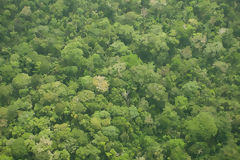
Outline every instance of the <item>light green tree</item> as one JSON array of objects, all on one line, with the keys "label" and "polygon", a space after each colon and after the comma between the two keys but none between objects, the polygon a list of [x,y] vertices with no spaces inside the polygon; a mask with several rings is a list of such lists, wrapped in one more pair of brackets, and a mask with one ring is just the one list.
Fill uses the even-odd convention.
[{"label": "light green tree", "polygon": [[28,86],[31,82],[31,77],[28,75],[24,73],[20,73],[13,79],[12,83],[15,88],[20,89],[25,87],[29,87]]},{"label": "light green tree", "polygon": [[188,131],[188,136],[190,136],[192,142],[193,141],[199,140],[206,141],[212,138],[217,134],[218,128],[217,128],[215,120],[212,114],[207,112],[200,112],[197,116],[192,119],[193,120],[186,121],[186,128]]}]

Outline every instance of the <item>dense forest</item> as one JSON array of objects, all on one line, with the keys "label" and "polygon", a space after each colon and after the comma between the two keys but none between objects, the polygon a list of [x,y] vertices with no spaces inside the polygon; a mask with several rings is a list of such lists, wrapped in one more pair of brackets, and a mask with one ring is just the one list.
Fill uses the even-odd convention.
[{"label": "dense forest", "polygon": [[0,160],[192,160],[240,160],[240,154],[240,0],[235,0],[0,0]]}]

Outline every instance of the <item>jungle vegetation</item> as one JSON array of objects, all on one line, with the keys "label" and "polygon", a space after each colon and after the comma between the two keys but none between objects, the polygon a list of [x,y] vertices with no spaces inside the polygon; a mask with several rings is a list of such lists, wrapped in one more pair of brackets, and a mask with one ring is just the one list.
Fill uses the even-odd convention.
[{"label": "jungle vegetation", "polygon": [[0,160],[238,160],[240,155],[240,0],[234,0],[0,0]]}]

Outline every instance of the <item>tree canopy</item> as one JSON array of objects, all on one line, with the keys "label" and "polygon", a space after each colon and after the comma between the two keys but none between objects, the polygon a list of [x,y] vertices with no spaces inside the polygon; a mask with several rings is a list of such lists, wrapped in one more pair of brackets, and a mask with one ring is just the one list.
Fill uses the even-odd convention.
[{"label": "tree canopy", "polygon": [[240,155],[240,0],[34,0],[0,0],[0,160],[192,160],[238,160]]}]

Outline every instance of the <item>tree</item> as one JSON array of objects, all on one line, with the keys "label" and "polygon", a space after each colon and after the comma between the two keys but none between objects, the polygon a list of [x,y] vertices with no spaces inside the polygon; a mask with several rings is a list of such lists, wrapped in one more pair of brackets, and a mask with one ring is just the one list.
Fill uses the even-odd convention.
[{"label": "tree", "polygon": [[114,26],[118,36],[123,43],[124,41],[124,44],[128,44],[132,42],[134,34],[134,30],[133,26],[127,25],[122,25],[118,23],[115,23]]},{"label": "tree", "polygon": [[154,70],[155,66],[154,65],[150,63],[151,64],[146,64],[134,66],[129,69],[129,71],[126,71],[124,74],[124,80],[132,82],[130,84],[130,85],[139,86],[137,87],[144,86],[146,84],[157,82],[161,79],[161,75],[157,74]]},{"label": "tree", "polygon": [[136,107],[134,106],[130,106],[129,109],[129,116],[132,120],[133,119],[139,116],[139,113]]},{"label": "tree", "polygon": [[88,138],[88,134],[83,131],[79,129],[74,128],[71,132],[71,136],[75,139],[76,139],[76,144],[77,142],[76,146],[80,145],[84,145],[88,144],[88,140],[89,142]]},{"label": "tree", "polygon": [[183,1],[169,0],[24,0],[0,0],[0,133],[0,159],[13,160],[35,159],[40,160],[81,160],[85,159],[94,160],[106,159],[119,160],[156,160],[186,160],[191,159],[204,160],[239,159],[240,131],[240,106],[239,102],[240,70],[240,45],[239,41],[240,29],[240,0],[187,0]]},{"label": "tree", "polygon": [[12,85],[7,85],[3,84],[1,85],[0,86],[0,102],[3,104],[8,104],[10,99],[10,97],[13,91],[13,89]]},{"label": "tree", "polygon": [[220,151],[214,159],[218,160],[216,159],[225,160],[225,159],[228,160],[235,159],[239,157],[240,154],[239,153],[240,149],[239,146],[237,146],[234,142],[230,141],[227,143],[228,144],[223,147],[223,149],[222,147]]},{"label": "tree", "polygon": [[107,81],[106,82],[105,77],[101,76],[97,76],[93,77],[93,84],[96,88],[97,90],[101,92],[105,92],[108,91],[108,87],[109,85]]},{"label": "tree", "polygon": [[126,63],[129,68],[133,67],[131,66],[136,66],[142,64],[142,62],[140,58],[135,54],[131,54],[129,55],[123,56],[122,55],[121,60]]},{"label": "tree", "polygon": [[222,42],[211,42],[213,43],[208,43],[207,42],[206,47],[203,52],[204,54],[205,57],[206,55],[206,61],[207,59],[209,63],[210,61],[210,64],[216,59],[223,55],[225,51],[225,47],[224,49]]},{"label": "tree", "polygon": [[84,147],[79,147],[76,152],[76,160],[98,160],[100,159],[99,154],[100,154],[100,150],[95,147],[94,145],[90,144],[89,144]]},{"label": "tree", "polygon": [[51,12],[57,16],[55,17],[62,17],[67,9],[67,7],[64,2],[64,0],[57,0],[55,3],[50,6],[50,11],[53,11]]},{"label": "tree", "polygon": [[166,92],[164,91],[166,91],[165,87],[160,84],[154,83],[149,83],[151,84],[147,84],[146,91],[146,97],[152,99],[153,99],[159,102],[160,101],[167,101],[168,96]]},{"label": "tree", "polygon": [[160,132],[162,132],[164,130],[169,131],[174,130],[182,125],[179,124],[180,120],[179,122],[179,116],[177,114],[170,105],[166,105],[161,114],[156,115],[155,119],[155,123],[158,128],[156,129]]},{"label": "tree", "polygon": [[63,97],[67,98],[66,97],[69,93],[68,94],[68,90],[67,86],[58,81],[54,82],[52,82],[44,84],[39,87],[38,94],[40,101],[41,104],[47,104],[54,103],[58,102],[58,97]]},{"label": "tree", "polygon": [[188,99],[186,97],[182,96],[178,96],[176,97],[175,98],[175,103],[176,109],[179,115],[182,115],[184,111],[188,110],[189,108],[188,103]]},{"label": "tree", "polygon": [[103,127],[102,129],[102,133],[106,136],[113,140],[116,139],[118,139],[119,134],[119,130],[114,126],[106,126],[108,127]]},{"label": "tree", "polygon": [[34,154],[35,157],[33,157],[37,160],[42,160],[40,159],[45,160],[50,159],[52,158],[52,154],[50,150],[51,150],[52,145],[52,141],[49,138],[41,137],[39,141],[36,145],[33,146],[32,150]]},{"label": "tree", "polygon": [[61,52],[61,56],[65,64],[65,65],[69,65],[81,67],[84,65],[86,60],[85,59],[83,55],[84,55],[84,51],[88,49],[88,46],[83,43],[81,38],[78,38],[77,36],[77,38],[68,42],[66,46],[65,46]]},{"label": "tree", "polygon": [[162,150],[163,150],[159,143],[157,143],[155,139],[154,138],[154,137],[149,136],[146,136],[142,137],[142,139],[141,144],[144,150],[144,155],[143,157],[147,159],[154,159],[161,160],[163,159]]},{"label": "tree", "polygon": [[28,153],[27,149],[24,143],[24,139],[23,138],[19,138],[17,139],[13,139],[12,143],[10,144],[11,152],[12,154],[15,159],[20,159],[27,158],[25,157],[29,154]]},{"label": "tree", "polygon": [[60,116],[64,113],[64,110],[66,106],[66,104],[62,103],[57,103],[54,109],[57,115]]},{"label": "tree", "polygon": [[110,23],[109,19],[105,17],[106,18],[100,18],[96,21],[94,21],[94,23],[89,24],[85,26],[84,25],[85,37],[87,34],[87,38],[86,36],[85,40],[90,46],[94,46],[98,44],[105,49],[111,44],[111,40],[115,38],[115,36],[117,35],[113,34],[113,27]]},{"label": "tree", "polygon": [[24,73],[19,73],[13,80],[12,82],[14,87],[18,89],[20,89],[28,86],[31,82],[31,77],[28,75]]},{"label": "tree", "polygon": [[94,100],[95,96],[95,93],[89,90],[83,90],[79,92],[78,92],[77,96],[75,98],[76,101],[83,102],[88,102]]},{"label": "tree", "polygon": [[170,152],[170,156],[169,154],[170,159],[183,160],[183,159],[190,160],[191,158],[185,151],[184,149],[185,145],[185,144],[182,139],[171,139],[166,143],[166,147]]},{"label": "tree", "polygon": [[53,157],[54,160],[70,160],[70,154],[65,150],[61,150],[63,151],[55,151]]},{"label": "tree", "polygon": [[189,152],[192,157],[199,157],[209,154],[210,150],[210,149],[207,143],[205,142],[195,142],[195,143],[191,145],[188,149]]},{"label": "tree", "polygon": [[162,66],[162,65],[167,63],[168,55],[169,48],[168,43],[170,40],[170,39],[166,33],[162,31],[162,26],[160,25],[152,25],[151,28],[148,33],[144,34],[140,36],[140,35],[135,38],[135,40],[137,44],[136,52],[143,61],[153,61],[158,66]]},{"label": "tree", "polygon": [[189,133],[188,134],[189,138],[191,138],[191,141],[201,140],[202,141],[206,141],[216,136],[218,129],[216,125],[215,119],[213,117],[210,113],[206,112],[200,112],[197,116],[192,119],[193,120],[186,121],[186,129],[187,129]]},{"label": "tree", "polygon": [[0,156],[2,159],[3,160],[13,160],[13,157],[3,154],[0,154]]},{"label": "tree", "polygon": [[0,67],[1,78],[2,77],[1,79],[3,79],[3,81],[7,82],[11,82],[13,78],[17,75],[18,75],[18,74],[21,70],[18,68],[16,68],[9,64],[6,64]]},{"label": "tree", "polygon": [[191,81],[187,82],[187,83],[183,85],[182,89],[185,96],[190,98],[194,98],[194,97],[199,95],[199,91],[200,87],[196,81]]},{"label": "tree", "polygon": [[226,63],[221,61],[217,61],[215,62],[214,62],[213,66],[220,71],[224,73],[226,73],[228,69],[229,65],[229,64]]},{"label": "tree", "polygon": [[8,126],[8,118],[7,120],[8,116],[8,109],[3,107],[0,107],[0,119],[1,125],[0,126],[1,130],[0,135],[4,134],[4,128]]},{"label": "tree", "polygon": [[122,88],[112,88],[110,93],[109,96],[110,99],[113,104],[120,105],[126,104],[126,100],[124,96],[124,93],[126,93],[126,90]]},{"label": "tree", "polygon": [[92,124],[94,128],[99,129],[103,128],[102,127],[110,125],[111,119],[110,114],[106,111],[102,111],[100,112],[96,111],[92,116],[91,120],[91,124]]},{"label": "tree", "polygon": [[136,25],[137,23],[136,24],[137,20],[139,20],[141,17],[139,15],[134,12],[127,12],[127,13],[123,15],[118,17],[117,20],[119,22],[123,25]]},{"label": "tree", "polygon": [[80,86],[84,89],[93,90],[94,89],[93,82],[93,78],[90,76],[86,76],[82,77],[79,77],[79,80],[78,80],[80,84]]},{"label": "tree", "polygon": [[60,151],[58,151],[54,152],[53,157],[54,160],[59,160],[57,159],[62,160],[70,160],[70,153],[69,155],[68,151],[64,150]]},{"label": "tree", "polygon": [[69,135],[71,135],[71,131],[70,133],[71,130],[68,125],[67,123],[62,123],[64,124],[56,124],[54,127],[54,133],[53,138],[54,142],[53,146],[54,144],[54,148],[63,149],[65,149],[67,145],[65,144],[69,143],[66,141],[70,138]]},{"label": "tree", "polygon": [[108,53],[109,52],[108,54],[112,56],[124,56],[130,54],[128,53],[132,53],[131,52],[127,46],[122,42],[121,41],[118,41],[114,42],[114,43],[110,45],[109,49]]}]

